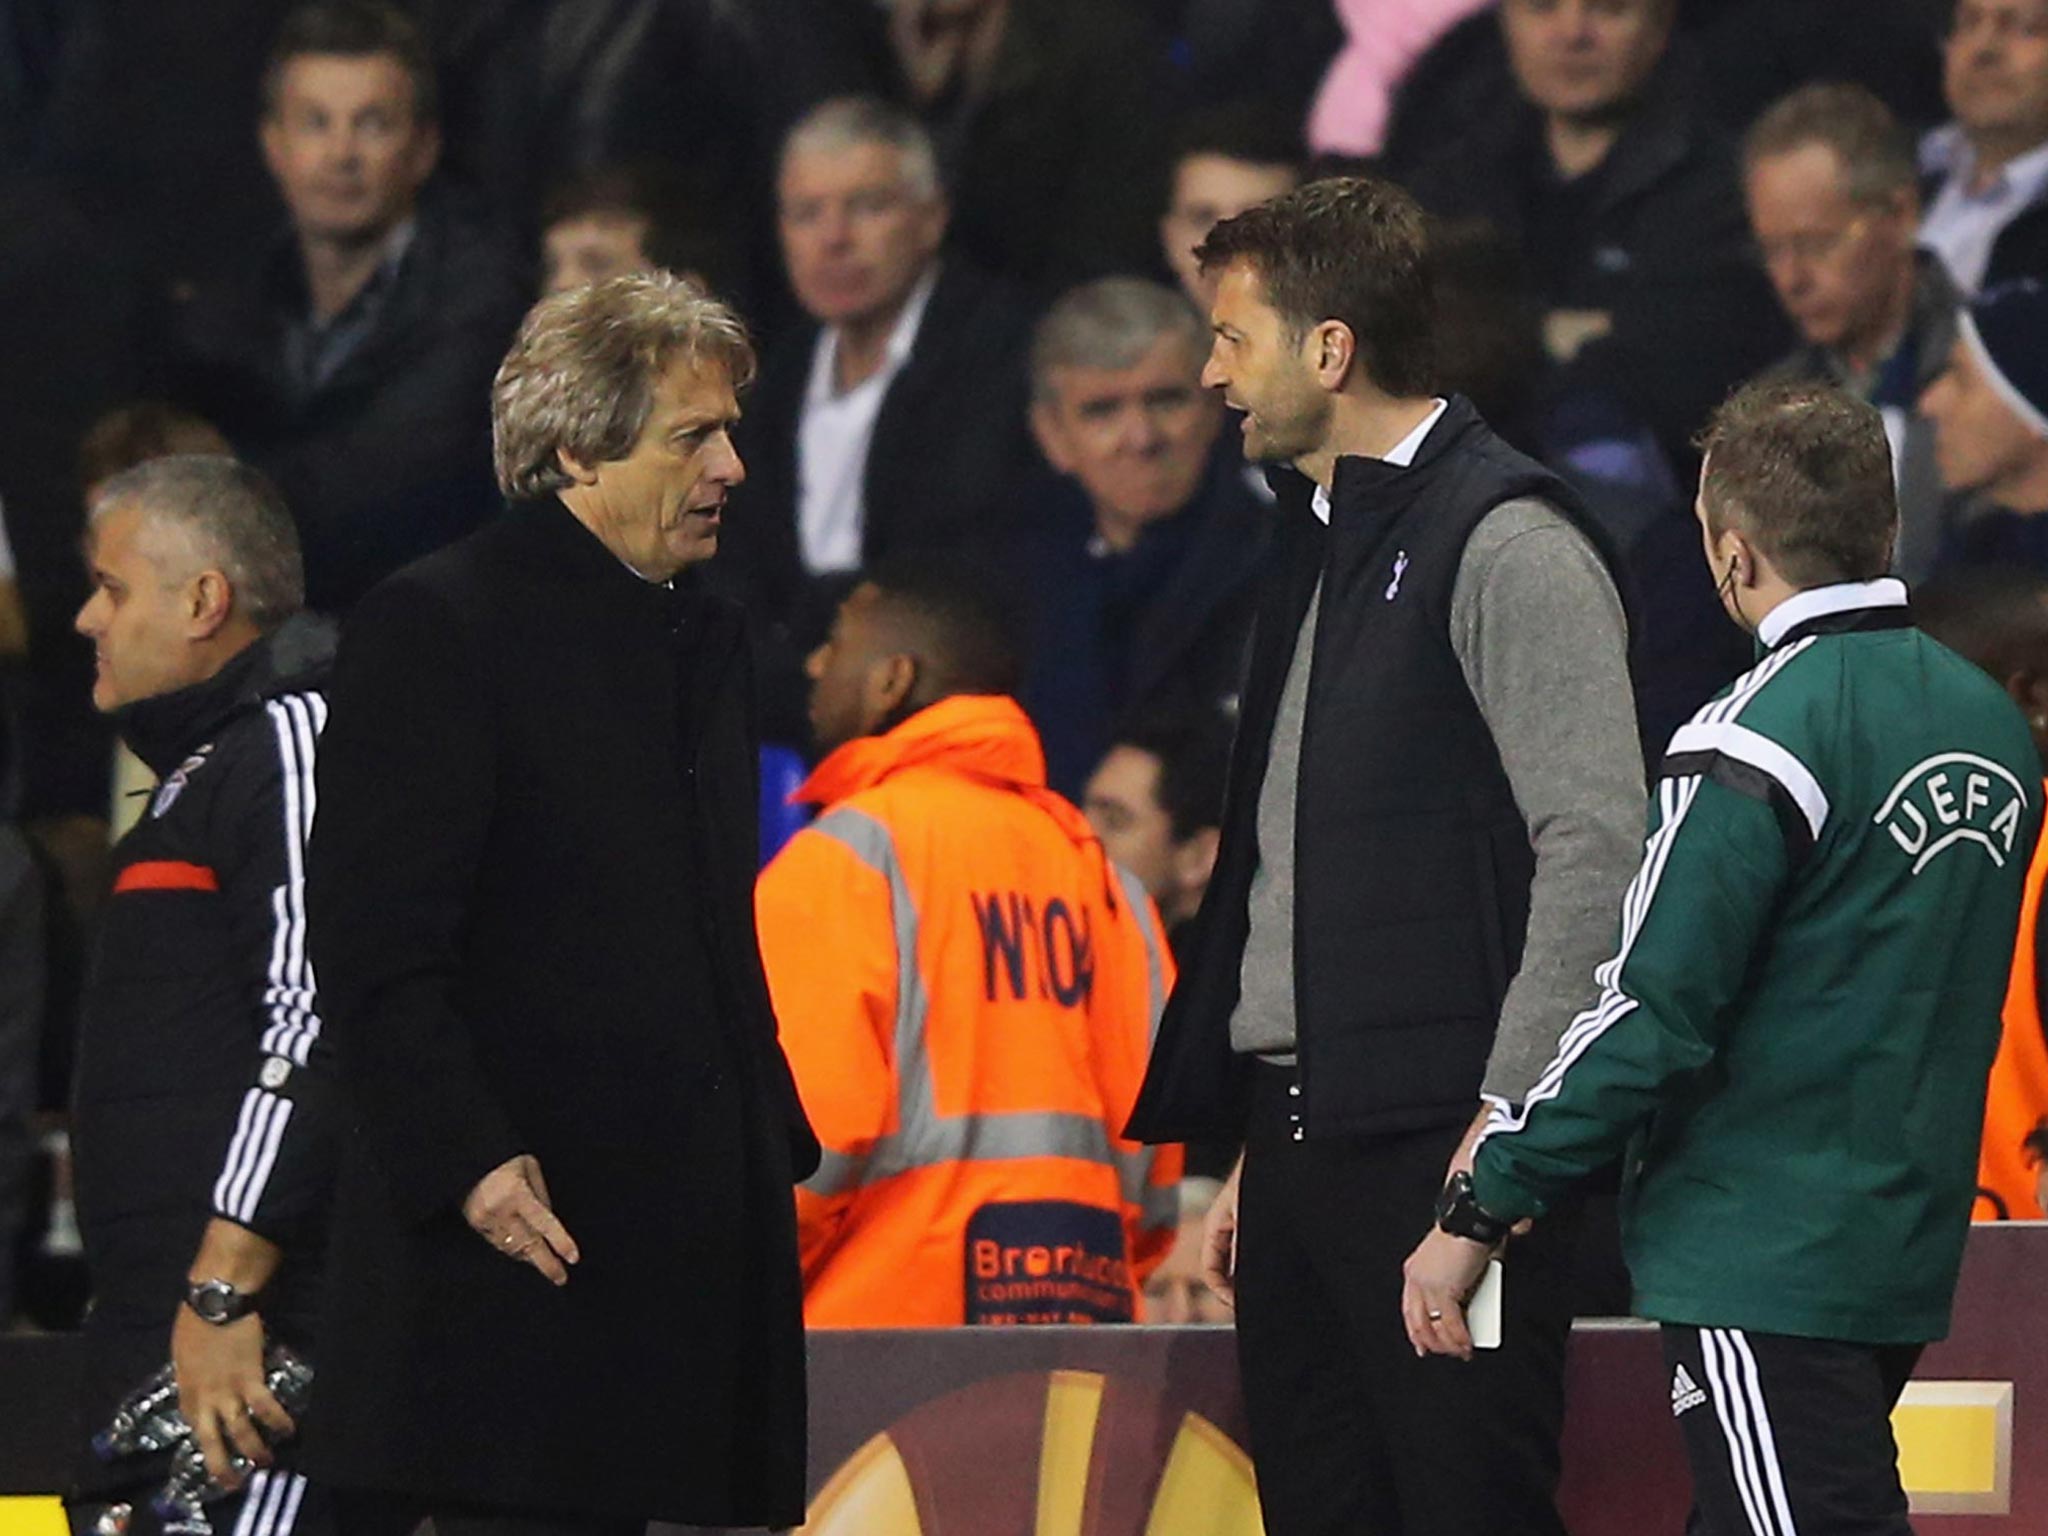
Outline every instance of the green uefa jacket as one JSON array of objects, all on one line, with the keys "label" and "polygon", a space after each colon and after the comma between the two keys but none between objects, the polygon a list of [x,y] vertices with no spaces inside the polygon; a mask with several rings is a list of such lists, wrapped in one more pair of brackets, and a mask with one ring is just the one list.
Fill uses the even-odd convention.
[{"label": "green uefa jacket", "polygon": [[1970,1213],[1987,1075],[1995,1052],[2023,885],[2040,820],[2040,761],[2021,715],[1988,676],[1912,628],[1903,585],[1891,579],[1807,590],[1767,615],[1760,663],[1676,733],[1661,768],[1643,865],[1624,898],[1618,953],[1597,971],[1598,1000],[1564,1032],[1556,1058],[1522,1105],[1495,1107],[1473,1173],[1479,1205],[1502,1218],[1538,1215],[1568,1186],[1627,1148],[1623,1230],[1639,1314],[1664,1321],[1868,1343],[1922,1343],[1945,1334]]}]

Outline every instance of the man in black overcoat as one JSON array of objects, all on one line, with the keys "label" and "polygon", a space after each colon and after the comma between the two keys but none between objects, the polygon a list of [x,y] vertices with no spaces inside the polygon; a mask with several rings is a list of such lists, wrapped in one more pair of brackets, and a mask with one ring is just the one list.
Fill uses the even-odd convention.
[{"label": "man in black overcoat", "polygon": [[403,1536],[423,1514],[446,1536],[636,1533],[649,1517],[709,1526],[793,1525],[803,1514],[804,1368],[792,1187],[818,1160],[778,1042],[752,926],[756,775],[747,657],[738,611],[697,589],[691,567],[716,551],[724,495],[745,473],[729,437],[753,357],[739,320],[687,279],[625,276],[550,298],[531,313],[493,386],[497,474],[512,504],[496,522],[383,584],[354,613],[337,666],[309,874],[327,1019],[350,1109],[324,1321],[332,1330],[305,1435],[352,1536]]}]

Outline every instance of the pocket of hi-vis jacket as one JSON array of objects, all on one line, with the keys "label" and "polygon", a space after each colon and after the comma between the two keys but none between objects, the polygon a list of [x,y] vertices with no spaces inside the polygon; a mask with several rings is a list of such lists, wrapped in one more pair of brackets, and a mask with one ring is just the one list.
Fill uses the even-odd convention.
[{"label": "pocket of hi-vis jacket", "polygon": [[1127,1323],[1133,1321],[1133,1285],[1120,1214],[1076,1202],[1045,1200],[985,1204],[976,1210],[966,1226],[963,1245],[966,1297],[964,1323],[1001,1325],[1036,1324]]}]

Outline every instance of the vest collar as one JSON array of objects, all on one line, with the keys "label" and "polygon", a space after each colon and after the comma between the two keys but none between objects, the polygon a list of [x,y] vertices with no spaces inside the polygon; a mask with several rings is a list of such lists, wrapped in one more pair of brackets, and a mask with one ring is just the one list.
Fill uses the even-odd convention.
[{"label": "vest collar", "polygon": [[1427,473],[1480,423],[1476,411],[1462,396],[1452,395],[1423,424],[1424,434],[1412,449],[1412,458],[1402,462],[1357,455],[1340,456],[1335,465],[1328,503],[1339,515],[1379,488],[1405,480],[1412,487],[1418,487],[1428,478]]},{"label": "vest collar", "polygon": [[1898,578],[1886,577],[1874,581],[1837,583],[1804,590],[1775,607],[1758,626],[1757,639],[1767,652],[1811,635],[1912,627],[1906,587]]}]

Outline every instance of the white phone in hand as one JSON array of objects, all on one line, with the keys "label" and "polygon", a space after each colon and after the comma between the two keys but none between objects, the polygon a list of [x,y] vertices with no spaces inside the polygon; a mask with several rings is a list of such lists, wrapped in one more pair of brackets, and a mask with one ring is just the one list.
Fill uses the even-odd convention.
[{"label": "white phone in hand", "polygon": [[1489,1261],[1486,1271],[1465,1308],[1465,1321],[1474,1347],[1478,1349],[1496,1349],[1501,1345],[1502,1317],[1503,1263],[1497,1256]]}]

